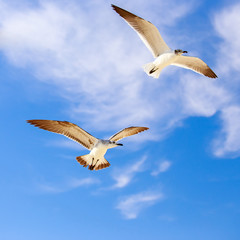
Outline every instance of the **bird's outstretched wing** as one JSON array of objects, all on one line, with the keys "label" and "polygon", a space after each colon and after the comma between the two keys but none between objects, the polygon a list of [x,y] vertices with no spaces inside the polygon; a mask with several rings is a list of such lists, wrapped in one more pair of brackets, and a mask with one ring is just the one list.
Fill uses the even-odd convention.
[{"label": "bird's outstretched wing", "polygon": [[217,78],[217,76],[207,64],[199,58],[195,57],[185,56],[178,56],[180,57],[176,58],[175,62],[170,65],[174,65],[188,69],[190,69],[196,72],[206,76],[210,78]]},{"label": "bird's outstretched wing", "polygon": [[88,149],[91,150],[94,146],[98,139],[94,137],[90,134],[78,126],[72,123],[65,121],[45,120],[27,120],[27,122],[33,125],[42,129],[61,134],[81,144]]},{"label": "bird's outstretched wing", "polygon": [[112,4],[113,9],[122,17],[123,17],[126,22],[137,32],[139,36],[147,47],[152,53],[154,57],[158,57],[162,53],[170,51],[170,49],[162,38],[158,30],[152,23],[141,18],[127,11]]},{"label": "bird's outstretched wing", "polygon": [[120,131],[109,138],[110,141],[114,141],[114,142],[118,141],[123,138],[136,134],[140,133],[141,132],[150,129],[146,127],[129,127],[127,128],[126,128]]}]

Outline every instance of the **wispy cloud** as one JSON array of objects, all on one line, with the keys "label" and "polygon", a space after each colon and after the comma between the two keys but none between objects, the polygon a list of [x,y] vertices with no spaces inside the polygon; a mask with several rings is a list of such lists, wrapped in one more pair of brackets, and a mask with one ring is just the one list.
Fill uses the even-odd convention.
[{"label": "wispy cloud", "polygon": [[80,187],[88,186],[98,184],[101,182],[98,179],[94,178],[85,178],[81,179],[73,178],[68,180],[67,181],[56,184],[55,182],[54,184],[44,183],[38,184],[38,188],[40,192],[45,193],[49,193],[54,194],[66,192]]},{"label": "wispy cloud", "polygon": [[223,157],[225,156],[232,157],[238,156],[240,152],[240,106],[232,106],[224,109],[221,114],[221,118],[223,122],[223,127],[222,131],[219,135],[219,136],[214,142],[214,152],[216,156]]},{"label": "wispy cloud", "polygon": [[[140,17],[147,18],[147,20],[151,21],[154,19],[155,24],[161,27],[168,26],[170,26],[174,24],[180,19],[184,17],[189,13],[198,5],[198,1],[192,0],[188,1],[184,0],[180,2],[176,0],[164,1],[152,0],[150,5],[148,1],[142,0],[133,1],[135,0],[117,4],[119,6],[130,11],[131,12],[140,16]],[[178,6],[178,11],[173,11],[171,10],[175,8],[176,4],[180,4]]]},{"label": "wispy cloud", "polygon": [[156,176],[160,174],[161,173],[165,172],[170,168],[172,164],[171,162],[167,160],[162,160],[164,161],[160,161],[158,164],[157,168],[152,171],[151,174],[152,176]]},{"label": "wispy cloud", "polygon": [[137,218],[140,213],[143,209],[153,205],[158,201],[162,200],[164,197],[165,196],[161,193],[157,192],[142,192],[137,194],[125,197],[126,198],[122,200],[117,204],[116,208],[120,210],[123,216],[127,219],[133,219]]},{"label": "wispy cloud", "polygon": [[[132,31],[128,26],[122,27],[124,21],[103,1],[95,2],[90,4],[86,2],[76,6],[73,1],[63,7],[61,3],[43,1],[39,7],[30,8],[26,6],[19,11],[11,9],[11,5],[0,5],[0,13],[9,13],[1,15],[1,38],[0,47],[11,63],[19,67],[29,67],[34,70],[38,79],[56,85],[61,95],[65,97],[75,105],[70,112],[73,118],[78,118],[80,114],[82,119],[88,119],[88,125],[96,128],[101,125],[101,129],[121,127],[132,124],[142,124],[154,119],[157,112],[156,105],[152,105],[153,102],[141,97],[151,95],[155,89],[156,84],[149,88],[144,85],[146,77],[141,67],[151,55],[134,32],[127,41],[125,37]],[[187,1],[178,5],[179,11],[172,15],[171,7],[176,1],[172,0],[161,7],[161,11],[169,16],[163,20],[171,24],[190,11],[190,5]],[[144,11],[152,9],[145,3]],[[108,99],[118,99],[113,104]],[[135,41],[133,50],[131,38]],[[108,121],[115,123],[109,126]],[[152,5],[160,2],[153,1]]]},{"label": "wispy cloud", "polygon": [[[217,13],[214,18],[214,25],[217,32],[222,39],[223,40],[220,45],[218,49],[219,53],[218,57],[219,71],[224,74],[231,74],[231,71],[235,71],[240,72],[239,64],[240,65],[239,51],[240,47],[240,32],[238,27],[240,23],[240,18],[239,14],[240,8],[240,4],[236,3],[222,9],[224,10]],[[232,79],[227,79],[228,83]]]},{"label": "wispy cloud", "polygon": [[223,76],[221,84],[231,95],[231,100],[225,101],[225,105],[221,108],[220,118],[222,122],[222,129],[213,142],[213,150],[215,155],[219,157],[234,157],[239,156],[240,152],[240,126],[239,122],[240,112],[239,96],[240,86],[239,84],[240,80],[239,74],[240,68],[239,69],[240,63],[239,53],[240,51],[240,32],[238,26],[240,23],[240,17],[239,13],[240,9],[240,3],[235,3],[222,9],[222,10],[215,14],[213,22],[215,29],[217,33],[221,38],[221,42],[218,48],[217,65],[218,63],[218,72]]},{"label": "wispy cloud", "polygon": [[110,189],[123,188],[130,184],[134,177],[136,173],[140,172],[144,170],[144,162],[145,162],[147,158],[145,155],[142,159],[137,162],[133,163],[133,164],[123,168],[119,169],[113,171],[112,176],[113,178],[116,182],[113,186],[108,189]]}]

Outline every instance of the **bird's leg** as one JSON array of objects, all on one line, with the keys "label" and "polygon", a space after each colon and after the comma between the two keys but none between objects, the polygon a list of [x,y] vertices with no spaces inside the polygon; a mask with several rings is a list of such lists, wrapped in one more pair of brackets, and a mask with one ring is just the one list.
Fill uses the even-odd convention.
[{"label": "bird's leg", "polygon": [[93,165],[94,158],[92,158],[92,163],[90,164],[88,169],[91,170],[93,170],[94,166]]},{"label": "bird's leg", "polygon": [[93,166],[94,157],[93,159],[92,157],[92,162],[90,166],[89,165],[89,170],[93,170],[99,160],[98,158],[96,162]]},{"label": "bird's leg", "polygon": [[94,166],[92,167],[94,168],[99,160],[98,158]]},{"label": "bird's leg", "polygon": [[151,70],[150,70],[149,74],[151,74],[155,72],[157,70],[159,70],[155,67]]}]

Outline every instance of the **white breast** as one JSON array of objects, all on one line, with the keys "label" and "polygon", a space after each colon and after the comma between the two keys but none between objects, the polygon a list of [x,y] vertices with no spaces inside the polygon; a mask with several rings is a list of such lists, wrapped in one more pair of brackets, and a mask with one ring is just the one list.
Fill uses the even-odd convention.
[{"label": "white breast", "polygon": [[96,158],[98,159],[104,156],[108,148],[108,146],[104,144],[99,141],[96,145],[91,151],[90,154]]},{"label": "white breast", "polygon": [[174,61],[177,57],[177,55],[173,52],[167,52],[169,53],[164,53],[159,56],[159,58],[158,56],[154,62],[155,65],[158,66],[160,67],[158,68],[163,68],[169,65],[174,62]]}]

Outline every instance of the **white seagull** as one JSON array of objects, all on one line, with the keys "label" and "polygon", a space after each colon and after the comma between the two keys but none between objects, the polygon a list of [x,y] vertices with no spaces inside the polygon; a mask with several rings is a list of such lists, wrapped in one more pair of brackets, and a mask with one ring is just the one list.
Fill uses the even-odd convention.
[{"label": "white seagull", "polygon": [[139,36],[146,46],[151,52],[156,59],[154,61],[143,66],[145,72],[149,75],[155,78],[158,78],[162,69],[169,65],[173,65],[185,68],[190,69],[196,72],[211,78],[217,78],[217,75],[212,71],[208,65],[199,58],[195,57],[183,56],[181,55],[188,52],[180,49],[173,50],[169,48],[162,38],[157,28],[150,22],[127,11],[112,4],[113,9],[136,31]]},{"label": "white seagull", "polygon": [[129,127],[122,130],[112,136],[108,140],[104,140],[96,138],[78,126],[72,123],[66,121],[44,120],[27,120],[27,122],[33,125],[42,129],[61,134],[81,144],[86,148],[90,150],[89,154],[76,157],[77,161],[84,167],[88,167],[89,170],[97,170],[105,168],[110,166],[110,163],[103,157],[109,148],[113,148],[119,146],[123,146],[123,144],[116,142],[121,139],[138,133],[150,129],[146,127]]}]

